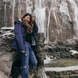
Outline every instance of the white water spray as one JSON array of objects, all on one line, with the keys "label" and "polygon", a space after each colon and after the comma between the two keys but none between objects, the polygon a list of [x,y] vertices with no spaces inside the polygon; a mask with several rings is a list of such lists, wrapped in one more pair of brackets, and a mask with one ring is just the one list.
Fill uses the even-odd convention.
[{"label": "white water spray", "polygon": [[49,41],[49,28],[50,20],[51,10],[49,11],[48,20],[47,27],[47,31],[46,42],[47,44]]},{"label": "white water spray", "polygon": [[7,11],[6,5],[7,5],[5,1],[4,10],[4,15],[5,19],[4,17],[5,26],[7,26],[7,21],[6,18],[7,20],[7,16],[6,9]]},{"label": "white water spray", "polygon": [[26,12],[32,14],[33,6],[33,2],[29,0],[26,0]]},{"label": "white water spray", "polygon": [[73,26],[74,31],[74,35],[73,38],[78,38],[78,8],[75,1],[73,0],[69,1],[71,0],[67,0],[69,6],[70,3],[70,7],[72,11],[72,16],[73,24],[74,28]]},{"label": "white water spray", "polygon": [[14,26],[14,18],[15,6],[15,0],[13,0],[13,2],[12,6],[13,4],[12,9],[12,26]]},{"label": "white water spray", "polygon": [[46,14],[45,13],[46,7],[45,9],[42,5],[42,3],[45,3],[43,1],[45,0],[35,0],[35,8],[34,12],[33,12],[36,17],[37,25],[38,23],[39,32],[45,33],[45,20]]},{"label": "white water spray", "polygon": [[21,14],[21,8],[22,10],[21,5],[21,0],[18,0],[18,17],[20,20]]}]

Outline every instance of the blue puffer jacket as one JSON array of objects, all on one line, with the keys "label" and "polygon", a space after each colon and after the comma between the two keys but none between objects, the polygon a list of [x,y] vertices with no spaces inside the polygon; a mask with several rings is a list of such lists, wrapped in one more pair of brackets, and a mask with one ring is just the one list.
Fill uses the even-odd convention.
[{"label": "blue puffer jacket", "polygon": [[38,32],[38,27],[35,21],[33,22],[34,26],[33,31],[31,34],[27,34],[26,31],[26,27],[21,21],[17,20],[18,21],[15,21],[14,33],[15,35],[14,39],[12,41],[12,48],[16,49],[19,48],[21,50],[19,51],[24,50],[25,50],[25,41],[30,43],[31,45],[31,36],[33,36],[35,40],[35,38],[34,33]]}]

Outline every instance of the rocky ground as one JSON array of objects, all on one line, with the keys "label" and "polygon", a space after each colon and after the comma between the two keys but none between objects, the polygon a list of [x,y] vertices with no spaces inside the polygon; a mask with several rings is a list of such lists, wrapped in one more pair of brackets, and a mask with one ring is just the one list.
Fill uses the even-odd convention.
[{"label": "rocky ground", "polygon": [[57,43],[53,43],[45,44],[44,48],[45,52],[45,58],[46,60],[46,56],[51,57],[49,58],[54,59],[67,58],[76,58],[77,60],[78,56],[78,44],[77,39],[68,39],[70,40],[62,41],[58,41]]},{"label": "rocky ground", "polygon": [[[69,39],[65,41],[58,41],[57,43],[53,43],[45,44],[44,48],[45,52],[45,61],[44,59],[45,65],[44,64],[45,68],[45,71],[48,77],[49,78],[78,78],[78,71],[77,73],[78,69],[77,66],[78,68],[78,61],[77,63],[78,55],[78,43],[77,39]],[[48,63],[50,64],[47,64]]]}]

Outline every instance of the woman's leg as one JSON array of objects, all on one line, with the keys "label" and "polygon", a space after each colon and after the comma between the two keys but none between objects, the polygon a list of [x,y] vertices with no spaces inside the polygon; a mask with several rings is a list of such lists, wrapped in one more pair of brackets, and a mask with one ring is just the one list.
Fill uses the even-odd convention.
[{"label": "woman's leg", "polygon": [[43,63],[43,62],[40,57],[39,57],[37,53],[38,51],[38,46],[31,46],[33,50],[37,60],[37,66],[44,64]]},{"label": "woman's leg", "polygon": [[37,65],[37,62],[36,57],[31,47],[30,46],[29,57],[29,67],[32,68]]},{"label": "woman's leg", "polygon": [[11,70],[11,74],[12,78],[18,78],[18,74],[19,75],[21,71],[20,66],[21,68],[21,61],[16,59],[16,60],[13,61]]},{"label": "woman's leg", "polygon": [[21,71],[20,66],[21,68],[21,62],[20,57],[18,52],[16,52],[16,56],[15,54],[14,58],[11,69],[11,74],[12,78],[17,78]]},{"label": "woman's leg", "polygon": [[26,46],[26,51],[23,53],[21,53],[22,57],[21,59],[22,61],[22,78],[28,78],[29,65],[29,47]]}]

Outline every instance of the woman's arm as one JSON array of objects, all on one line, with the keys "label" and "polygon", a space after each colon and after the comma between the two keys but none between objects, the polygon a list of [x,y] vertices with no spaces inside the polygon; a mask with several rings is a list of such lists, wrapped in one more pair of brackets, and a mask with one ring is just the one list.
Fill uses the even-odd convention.
[{"label": "woman's arm", "polygon": [[21,30],[21,26],[18,24],[16,24],[14,29],[15,35],[16,40],[17,40],[19,48],[20,48],[21,52],[24,51],[25,51],[25,46],[23,40],[23,36]]},{"label": "woman's arm", "polygon": [[35,21],[34,19],[33,24],[34,24],[33,33],[37,33],[38,31],[38,27],[36,22]]}]

